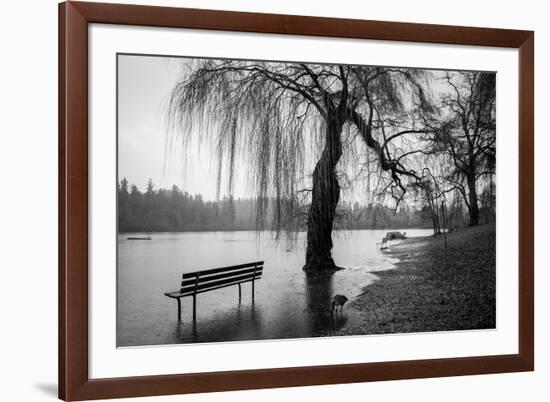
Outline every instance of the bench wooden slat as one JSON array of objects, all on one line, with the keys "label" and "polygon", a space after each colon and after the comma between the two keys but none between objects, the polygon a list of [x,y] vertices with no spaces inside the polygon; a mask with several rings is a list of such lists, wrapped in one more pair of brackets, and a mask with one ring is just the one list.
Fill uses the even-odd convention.
[{"label": "bench wooden slat", "polygon": [[183,295],[185,294],[181,294],[180,291],[171,291],[173,292],[168,292],[164,293],[164,295],[172,298],[177,298],[185,296]]},{"label": "bench wooden slat", "polygon": [[176,291],[165,293],[166,296],[173,298],[178,298],[190,296],[193,296],[193,294],[199,294],[225,287],[232,286],[243,283],[250,282],[253,280],[257,280],[261,278],[261,274],[254,276],[250,276],[244,280],[237,280],[221,284],[219,282],[212,287],[210,287],[199,290],[195,293],[194,290]]},{"label": "bench wooden slat", "polygon": [[[255,268],[247,268],[223,273],[219,274],[204,276],[199,276],[199,283],[203,283],[220,279],[228,278],[234,276],[238,276],[249,273],[258,272],[262,272],[263,266]],[[193,279],[189,279],[181,282],[181,288],[189,285],[194,285],[196,280],[194,277]]]},{"label": "bench wooden slat", "polygon": [[213,274],[240,269],[257,266],[259,268],[261,265],[263,268],[264,261],[253,262],[249,263],[236,265],[227,267],[223,267],[192,272],[183,274],[181,279],[194,278],[198,274],[200,276]]},{"label": "bench wooden slat", "polygon": [[[252,282],[252,279],[248,279],[248,280],[236,282],[229,283],[221,285],[211,288],[205,289],[201,291],[198,291],[195,293],[196,295],[204,293],[223,288],[236,285],[237,284],[241,284],[249,282]],[[193,291],[189,292],[181,293],[179,291],[175,291],[177,292],[165,293],[166,296],[173,298],[179,298],[184,297],[193,296],[194,292]],[[255,280],[259,279],[259,275],[253,279]]]},{"label": "bench wooden slat", "polygon": [[199,282],[198,286],[192,285],[180,288],[180,292],[184,293],[187,292],[200,291],[211,288],[228,283],[237,283],[248,280],[253,278],[257,279],[257,278],[261,277],[261,272],[255,273],[246,274],[238,276],[204,283]]}]

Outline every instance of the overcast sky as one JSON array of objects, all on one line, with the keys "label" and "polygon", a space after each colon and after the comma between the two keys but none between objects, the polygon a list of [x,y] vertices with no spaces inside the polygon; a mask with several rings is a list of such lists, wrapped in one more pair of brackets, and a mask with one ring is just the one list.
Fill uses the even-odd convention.
[{"label": "overcast sky", "polygon": [[176,82],[180,71],[178,59],[138,56],[118,55],[118,158],[119,179],[126,177],[130,183],[135,184],[143,190],[150,177],[156,186],[168,188],[175,184],[184,190],[187,186],[194,193],[201,193],[208,198],[215,196],[215,186],[210,183],[211,177],[203,165],[204,161],[198,161],[190,167],[195,171],[190,176],[194,178],[191,183],[184,179],[183,165],[175,152],[166,152],[165,147],[166,132],[165,127],[165,116],[171,90]]},{"label": "overcast sky", "polygon": [[[166,113],[171,91],[181,75],[181,58],[123,55],[118,55],[118,172],[119,180],[125,177],[132,184],[136,184],[141,190],[145,189],[148,179],[151,178],[157,188],[170,188],[174,183],[183,190],[193,194],[201,194],[206,199],[215,199],[217,170],[214,159],[210,157],[209,150],[197,148],[188,153],[187,162],[184,169],[181,149],[166,149]],[[246,171],[236,174],[233,195],[237,197],[251,197],[247,184]],[[434,92],[439,92],[442,83],[434,80],[436,88]],[[347,194],[344,198],[351,200],[357,197]]]}]

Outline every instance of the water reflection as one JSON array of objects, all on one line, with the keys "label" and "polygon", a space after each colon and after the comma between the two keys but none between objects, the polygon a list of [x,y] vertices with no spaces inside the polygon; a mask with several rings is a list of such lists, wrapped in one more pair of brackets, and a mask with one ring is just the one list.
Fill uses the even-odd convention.
[{"label": "water reflection", "polygon": [[322,329],[326,328],[330,318],[330,308],[333,289],[333,276],[328,274],[321,274],[310,272],[306,272],[306,301],[307,315],[311,330],[313,333],[317,333]]},{"label": "water reflection", "polygon": [[257,339],[261,338],[261,314],[253,301],[247,306],[237,301],[237,306],[213,317],[201,317],[197,313],[197,319],[186,322],[180,321],[175,324],[174,332],[177,343],[216,342],[229,340],[242,340]]},{"label": "water reflection", "polygon": [[[302,269],[304,261],[305,245],[302,237],[290,250],[283,244],[275,244],[269,234],[262,235],[252,232],[179,233],[153,234],[152,240],[144,242],[127,241],[125,235],[119,237],[118,245],[117,322],[117,346],[126,346],[289,338],[299,338],[324,335],[328,329],[337,329],[352,325],[357,319],[359,313],[346,304],[343,313],[331,313],[331,301],[334,294],[342,294],[350,299],[363,292],[363,288],[376,279],[375,271],[392,268],[392,260],[377,249],[376,242],[383,238],[384,231],[355,231],[335,236],[333,255],[338,264],[347,268],[332,275],[306,274]],[[196,321],[192,315],[192,297],[182,298],[182,322],[177,321],[177,302],[164,296],[164,292],[177,289],[182,273],[258,260],[265,260],[262,278],[255,282],[254,298],[250,283],[242,284],[242,295],[240,301],[238,286],[233,286],[198,295]],[[430,231],[417,231],[419,236]]]}]

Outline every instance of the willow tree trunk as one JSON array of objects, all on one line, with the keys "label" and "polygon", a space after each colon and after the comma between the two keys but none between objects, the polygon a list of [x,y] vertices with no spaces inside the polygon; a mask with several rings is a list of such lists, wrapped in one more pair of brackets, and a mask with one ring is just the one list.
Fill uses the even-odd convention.
[{"label": "willow tree trunk", "polygon": [[305,270],[318,272],[325,271],[331,271],[337,269],[331,255],[333,245],[331,236],[336,209],[340,194],[340,189],[335,170],[342,153],[341,134],[343,122],[335,117],[327,123],[325,145],[322,154],[315,167],[312,179],[312,198],[307,220],[307,244]]},{"label": "willow tree trunk", "polygon": [[468,193],[469,203],[469,214],[470,218],[469,222],[469,226],[477,226],[479,223],[479,210],[477,193],[475,175],[476,177],[475,167],[469,170],[467,181],[468,187],[469,195]]}]

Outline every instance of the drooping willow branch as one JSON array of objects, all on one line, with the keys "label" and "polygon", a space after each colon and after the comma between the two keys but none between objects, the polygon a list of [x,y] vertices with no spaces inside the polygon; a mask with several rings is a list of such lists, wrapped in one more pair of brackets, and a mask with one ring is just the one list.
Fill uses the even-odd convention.
[{"label": "drooping willow branch", "polygon": [[[222,176],[226,175],[228,193],[232,191],[237,170],[235,162],[236,155],[250,163],[246,173],[256,194],[257,204],[257,220],[260,227],[269,215],[275,230],[297,228],[305,193],[300,190],[307,186],[308,178],[303,175],[305,165],[311,161],[323,146],[325,138],[322,134],[331,114],[336,110],[355,126],[365,144],[377,156],[381,169],[389,172],[392,181],[401,191],[393,196],[399,201],[403,197],[407,188],[402,181],[403,176],[417,180],[419,176],[405,166],[404,153],[392,157],[390,149],[392,142],[410,134],[416,134],[422,131],[409,128],[395,131],[386,136],[384,124],[392,125],[392,118],[406,108],[403,96],[411,96],[418,100],[419,107],[429,110],[424,88],[418,81],[419,73],[405,69],[391,69],[375,67],[337,66],[282,63],[215,60],[199,60],[188,63],[188,72],[172,91],[168,113],[169,128],[172,135],[170,142],[180,141],[185,150],[194,138],[200,143],[209,142],[215,147],[218,166],[217,188],[219,193],[223,180]],[[373,135],[378,126],[385,139],[380,143]]]}]

